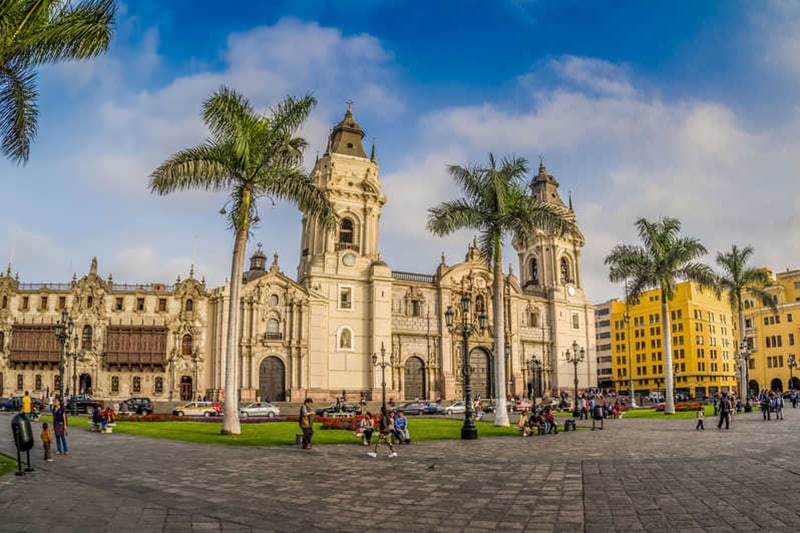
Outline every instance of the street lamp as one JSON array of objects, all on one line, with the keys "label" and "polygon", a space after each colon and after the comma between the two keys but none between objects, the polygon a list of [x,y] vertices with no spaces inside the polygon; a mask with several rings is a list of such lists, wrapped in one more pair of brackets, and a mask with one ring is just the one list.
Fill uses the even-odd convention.
[{"label": "street lamp", "polygon": [[627,292],[626,294],[626,311],[623,316],[623,319],[627,327],[626,348],[628,363],[629,389],[629,401],[631,409],[636,407],[633,375],[632,368],[631,343],[630,320],[629,305],[627,301]]},{"label": "street lamp", "polygon": [[741,380],[744,385],[742,390],[746,391],[745,396],[745,412],[751,412],[752,408],[750,401],[751,394],[749,390],[749,384],[747,383],[748,357],[750,354],[749,344],[746,338],[743,337],[740,344],[741,368]]},{"label": "street lamp", "polygon": [[582,347],[579,348],[577,341],[573,341],[571,353],[569,349],[566,350],[565,355],[566,361],[574,366],[574,402],[573,417],[580,417],[580,409],[578,405],[578,381],[577,368],[578,364],[584,360],[585,356],[585,349]]},{"label": "street lamp", "polygon": [[63,308],[61,316],[61,320],[55,324],[55,334],[57,341],[61,347],[59,355],[59,392],[58,396],[62,403],[64,402],[64,378],[65,362],[67,343],[73,332],[74,327],[74,323],[71,317],[69,317],[67,310]]},{"label": "street lamp", "polygon": [[531,380],[533,384],[533,394],[531,395],[532,403],[532,409],[536,409],[536,398],[538,394],[541,394],[540,390],[541,386],[541,373],[542,363],[534,354],[527,362],[530,372]]},{"label": "street lamp", "polygon": [[794,390],[793,369],[797,367],[796,359],[794,354],[790,354],[788,357],[787,365],[789,369],[790,373],[790,390]]},{"label": "street lamp", "polygon": [[[76,368],[77,360],[79,353],[78,349],[79,341],[77,334],[73,337],[73,348],[72,352],[67,354],[72,356],[73,360],[73,395],[75,395],[77,388],[77,377]],[[72,405],[72,415],[77,417],[77,402],[73,400]]]},{"label": "street lamp", "polygon": [[454,313],[452,306],[448,306],[445,315],[446,326],[451,333],[456,332],[462,334],[462,372],[464,383],[465,405],[465,419],[461,431],[461,440],[472,440],[477,439],[477,430],[474,424],[473,417],[470,377],[472,369],[469,363],[469,337],[479,331],[481,335],[486,331],[487,317],[483,309],[478,309],[479,330],[475,325],[468,322],[468,316],[470,312],[471,302],[470,296],[464,292],[461,298],[462,324],[453,325]]},{"label": "street lamp", "polygon": [[673,366],[674,372],[673,376],[674,380],[673,385],[673,389],[674,401],[677,401],[677,389],[679,365],[678,363],[674,363]]},{"label": "street lamp", "polygon": [[391,361],[387,362],[385,359],[385,349],[383,341],[381,344],[381,359],[379,363],[377,353],[373,353],[372,357],[373,367],[381,367],[381,372],[382,380],[381,384],[382,388],[382,412],[384,412],[386,408],[386,392],[385,369],[386,367],[392,365]]}]

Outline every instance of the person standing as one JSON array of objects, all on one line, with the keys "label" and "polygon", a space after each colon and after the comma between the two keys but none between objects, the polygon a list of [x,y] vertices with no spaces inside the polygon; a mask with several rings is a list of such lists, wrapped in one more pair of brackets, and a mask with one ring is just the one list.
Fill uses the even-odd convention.
[{"label": "person standing", "polygon": [[394,423],[393,419],[387,410],[386,406],[382,406],[379,424],[379,435],[375,446],[374,451],[367,452],[369,456],[374,458],[376,457],[381,444],[384,443],[388,445],[390,452],[389,457],[397,457],[397,454],[392,443],[391,438],[394,431]]},{"label": "person standing", "polygon": [[725,429],[728,430],[730,426],[730,420],[729,416],[730,408],[730,404],[724,392],[720,397],[718,410],[719,416],[718,429],[722,429],[723,421],[725,424]]},{"label": "person standing", "polygon": [[299,423],[303,434],[302,443],[302,449],[311,449],[312,445],[313,429],[313,423],[314,413],[312,408],[313,400],[309,398],[306,398],[300,411]]},{"label": "person standing", "polygon": [[793,388],[790,393],[790,398],[792,405],[793,409],[797,407],[798,400],[798,396],[797,392],[798,391]]},{"label": "person standing", "polygon": [[697,419],[696,430],[704,430],[704,406],[701,404],[698,408],[698,410],[696,416]]},{"label": "person standing", "polygon": [[63,446],[63,455],[69,455],[67,443],[67,431],[68,427],[67,420],[67,415],[59,397],[54,399],[53,423],[57,448],[56,455],[61,455]]},{"label": "person standing", "polygon": [[32,401],[29,394],[29,391],[25,391],[24,396],[21,401],[21,412],[24,418],[30,421],[31,409]]},{"label": "person standing", "polygon": [[779,390],[775,396],[775,420],[783,420],[783,416],[784,402],[782,394]]},{"label": "person standing", "polygon": [[52,434],[46,422],[42,424],[41,439],[44,451],[44,461],[49,462],[53,461],[50,450],[53,440]]}]

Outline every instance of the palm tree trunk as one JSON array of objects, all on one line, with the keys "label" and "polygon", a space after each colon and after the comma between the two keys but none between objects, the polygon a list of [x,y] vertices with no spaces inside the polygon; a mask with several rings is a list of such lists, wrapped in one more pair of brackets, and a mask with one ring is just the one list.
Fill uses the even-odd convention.
[{"label": "palm tree trunk", "polygon": [[743,355],[743,350],[745,335],[745,322],[741,296],[741,291],[739,294],[738,314],[739,328],[739,350],[741,367],[740,376],[740,400],[746,404],[748,387],[747,383],[748,371],[748,361]]},{"label": "palm tree trunk", "polygon": [[510,425],[506,406],[505,343],[504,335],[505,331],[504,322],[504,278],[502,268],[502,251],[499,237],[495,237],[493,301],[494,299],[494,348],[496,407],[494,425],[506,427]]},{"label": "palm tree trunk", "polygon": [[248,231],[246,226],[239,228],[236,233],[232,259],[230,287],[229,314],[225,360],[225,379],[224,390],[225,398],[223,416],[223,425],[221,433],[225,435],[237,435],[241,433],[240,422],[238,414],[238,392],[236,384],[236,366],[238,354],[239,338],[240,294],[243,272],[245,249]]},{"label": "palm tree trunk", "polygon": [[662,305],[662,321],[664,344],[665,384],[665,414],[674,414],[675,410],[673,381],[673,370],[670,321],[668,303],[664,296],[663,290],[661,295]]}]

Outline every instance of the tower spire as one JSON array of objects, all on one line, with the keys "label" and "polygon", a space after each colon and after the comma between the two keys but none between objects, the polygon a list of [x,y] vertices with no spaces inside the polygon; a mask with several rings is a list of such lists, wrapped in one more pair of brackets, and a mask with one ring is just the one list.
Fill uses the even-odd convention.
[{"label": "tower spire", "polygon": [[373,137],[370,160],[373,162],[375,162],[376,158],[376,151],[375,138]]},{"label": "tower spire", "polygon": [[568,193],[568,206],[570,211],[573,211],[573,205],[572,201],[571,190],[569,190]]}]

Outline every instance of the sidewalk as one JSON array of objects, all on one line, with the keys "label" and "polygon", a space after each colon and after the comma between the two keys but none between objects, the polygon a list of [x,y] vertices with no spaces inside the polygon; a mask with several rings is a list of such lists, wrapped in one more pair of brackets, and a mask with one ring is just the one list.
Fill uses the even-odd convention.
[{"label": "sidewalk", "polygon": [[[800,530],[800,502],[786,486],[792,486],[800,472],[794,445],[800,425],[800,410],[789,409],[784,422],[762,422],[758,413],[736,417],[731,431],[718,431],[709,417],[705,432],[694,431],[694,420],[607,420],[604,431],[582,431],[542,437],[420,442],[398,448],[399,458],[368,458],[364,447],[356,445],[318,446],[307,452],[294,447],[238,447],[216,446],[74,430],[69,433],[72,455],[42,464],[38,442],[33,455],[34,473],[18,478],[12,475],[0,478],[0,531],[106,531],[143,533],[153,531],[352,531],[362,529],[388,531],[536,530],[541,531],[720,530]],[[9,415],[0,415],[0,452],[13,455]],[[363,526],[364,516],[371,517],[367,528]]]}]

